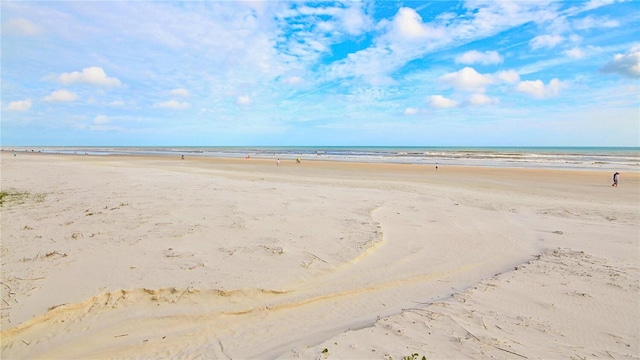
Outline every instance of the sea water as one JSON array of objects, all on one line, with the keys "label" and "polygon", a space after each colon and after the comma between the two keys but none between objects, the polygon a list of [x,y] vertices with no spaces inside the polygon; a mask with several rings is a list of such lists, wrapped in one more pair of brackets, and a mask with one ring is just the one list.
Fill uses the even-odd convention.
[{"label": "sea water", "polygon": [[619,171],[640,171],[640,148],[636,147],[407,147],[379,146],[365,147],[361,146],[355,147],[345,146],[259,147],[255,146],[245,147],[159,147],[64,147],[20,148],[15,151],[38,151],[48,153],[99,155],[142,155],[185,156],[239,158],[260,158],[290,160],[299,158],[303,161],[325,160],[330,161],[384,163],[395,163],[448,166],[476,166],[530,168],[593,169],[603,169]]}]

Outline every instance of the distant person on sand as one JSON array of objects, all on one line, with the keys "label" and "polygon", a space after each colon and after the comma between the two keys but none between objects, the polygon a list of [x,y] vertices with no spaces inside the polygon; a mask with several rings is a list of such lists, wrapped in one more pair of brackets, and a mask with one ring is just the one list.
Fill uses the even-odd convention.
[{"label": "distant person on sand", "polygon": [[279,167],[280,165],[280,159],[277,159],[277,161],[276,166]]},{"label": "distant person on sand", "polygon": [[298,158],[296,159],[297,163],[301,163],[301,162],[300,158]]},{"label": "distant person on sand", "polygon": [[436,161],[435,169],[437,170],[438,168],[438,164]]},{"label": "distant person on sand", "polygon": [[620,173],[619,172],[615,172],[617,173],[614,173],[613,178],[613,182],[612,186],[615,187],[619,186],[618,185],[619,177]]}]

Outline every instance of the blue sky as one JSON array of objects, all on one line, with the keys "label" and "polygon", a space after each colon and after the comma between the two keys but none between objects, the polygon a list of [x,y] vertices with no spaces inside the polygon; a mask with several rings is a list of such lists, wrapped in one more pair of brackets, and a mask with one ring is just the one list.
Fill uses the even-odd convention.
[{"label": "blue sky", "polygon": [[1,145],[71,145],[118,146],[172,145],[191,146],[265,145],[548,146],[640,146],[640,2],[607,0],[581,1],[368,1],[346,2],[225,1],[148,2],[144,1],[36,1],[1,1]]}]

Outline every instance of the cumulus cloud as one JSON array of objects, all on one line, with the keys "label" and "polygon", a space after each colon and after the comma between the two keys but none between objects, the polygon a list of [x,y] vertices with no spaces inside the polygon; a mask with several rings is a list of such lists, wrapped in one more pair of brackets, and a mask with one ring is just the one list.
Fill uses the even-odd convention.
[{"label": "cumulus cloud", "polygon": [[471,105],[479,106],[482,105],[491,105],[499,103],[498,99],[490,97],[486,95],[481,93],[477,93],[470,96],[468,103]]},{"label": "cumulus cloud", "polygon": [[555,35],[540,35],[532,39],[529,43],[532,49],[547,48],[553,48],[564,40],[563,36]]},{"label": "cumulus cloud", "polygon": [[11,19],[7,21],[2,23],[2,32],[7,34],[11,34],[25,36],[32,36],[40,34],[41,32],[40,28],[32,22],[26,19],[22,18],[17,18],[15,19]]},{"label": "cumulus cloud", "polygon": [[104,115],[99,115],[94,118],[93,123],[97,125],[101,125],[109,123],[110,121],[109,117]]},{"label": "cumulus cloud", "polygon": [[74,101],[77,99],[77,95],[74,93],[67,90],[61,89],[62,90],[57,90],[46,96],[44,98],[45,101],[54,102],[69,102]]},{"label": "cumulus cloud", "polygon": [[171,95],[177,96],[188,97],[190,94],[188,90],[183,88],[175,88],[177,89],[172,89],[170,92]]},{"label": "cumulus cloud", "polygon": [[31,100],[26,99],[28,100],[22,100],[9,102],[7,106],[6,110],[13,111],[25,111],[30,109],[32,105],[32,104]]},{"label": "cumulus cloud", "polygon": [[640,45],[632,47],[626,54],[616,54],[613,59],[600,70],[605,73],[612,73],[621,75],[630,78],[640,78]]},{"label": "cumulus cloud", "polygon": [[61,83],[66,85],[74,83],[82,83],[94,85],[105,86],[120,86],[121,83],[119,79],[107,76],[103,69],[99,67],[90,67],[82,70],[82,72],[78,72],[64,73],[59,76],[59,79]]},{"label": "cumulus cloud", "polygon": [[557,96],[560,90],[567,85],[556,78],[553,78],[546,86],[541,80],[529,81],[523,81],[519,83],[516,89],[517,91],[525,93],[535,98],[541,99],[546,98]]},{"label": "cumulus cloud", "polygon": [[236,99],[236,103],[239,105],[249,105],[251,104],[251,100],[250,97],[246,96],[240,96]]},{"label": "cumulus cloud", "polygon": [[171,109],[180,110],[186,109],[190,107],[190,104],[186,102],[180,102],[176,100],[171,100],[167,101],[156,104],[157,107],[163,108],[167,108]]},{"label": "cumulus cloud", "polygon": [[497,51],[487,51],[483,53],[473,50],[464,53],[456,57],[455,60],[456,63],[467,64],[471,64],[478,63],[483,65],[498,64],[503,62],[503,58],[499,54]]},{"label": "cumulus cloud", "polygon": [[515,83],[519,81],[520,77],[517,71],[513,70],[503,70],[505,71],[500,71],[495,74],[496,77],[501,81],[507,83]]},{"label": "cumulus cloud", "polygon": [[520,77],[518,72],[514,70],[504,70],[491,74],[483,74],[479,73],[474,69],[470,67],[466,67],[458,71],[444,74],[437,80],[441,83],[457,90],[480,93],[485,92],[487,86],[491,85],[495,85],[503,83],[512,84],[516,83],[520,81]]},{"label": "cumulus cloud", "polygon": [[495,82],[493,75],[481,74],[471,67],[466,67],[458,71],[445,74],[439,78],[439,81],[459,90],[470,91],[483,91],[486,86]]},{"label": "cumulus cloud", "polygon": [[427,100],[430,105],[435,108],[450,108],[455,107],[459,105],[459,102],[456,101],[451,99],[445,98],[444,96],[440,95],[432,95]]},{"label": "cumulus cloud", "polygon": [[427,38],[433,38],[445,35],[443,29],[430,26],[422,21],[422,17],[412,8],[403,7],[399,9],[392,23],[393,32],[403,40],[417,40]]}]

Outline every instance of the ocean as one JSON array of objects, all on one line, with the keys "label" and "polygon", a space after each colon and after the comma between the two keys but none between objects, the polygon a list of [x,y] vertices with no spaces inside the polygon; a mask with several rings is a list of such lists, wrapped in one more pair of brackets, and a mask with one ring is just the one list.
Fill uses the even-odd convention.
[{"label": "ocean", "polygon": [[636,147],[438,147],[374,146],[370,147],[330,146],[295,146],[275,147],[271,146],[261,147],[256,146],[212,147],[174,147],[170,146],[146,147],[22,147],[8,150],[87,155],[146,155],[242,158],[246,157],[288,160],[299,158],[303,161],[321,160],[351,162],[394,163],[416,164],[420,165],[505,167],[520,168],[601,169],[620,171],[640,171],[640,148]]}]

